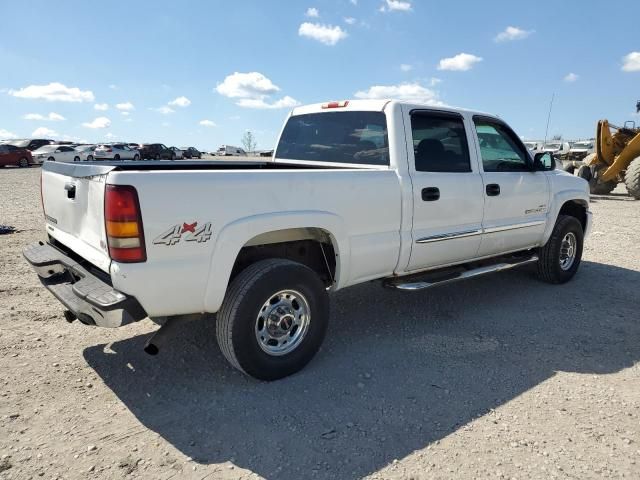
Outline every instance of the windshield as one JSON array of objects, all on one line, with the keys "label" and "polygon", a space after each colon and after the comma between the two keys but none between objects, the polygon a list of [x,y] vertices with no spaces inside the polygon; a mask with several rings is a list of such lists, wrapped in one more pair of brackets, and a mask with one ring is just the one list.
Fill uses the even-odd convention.
[{"label": "windshield", "polygon": [[45,152],[43,153],[55,151],[58,147],[59,146],[53,145],[46,145],[37,149],[35,152]]},{"label": "windshield", "polygon": [[377,165],[389,165],[389,151],[386,118],[383,112],[335,112],[317,113],[294,116],[289,119],[283,131],[275,156],[278,159],[302,160],[350,164]]}]

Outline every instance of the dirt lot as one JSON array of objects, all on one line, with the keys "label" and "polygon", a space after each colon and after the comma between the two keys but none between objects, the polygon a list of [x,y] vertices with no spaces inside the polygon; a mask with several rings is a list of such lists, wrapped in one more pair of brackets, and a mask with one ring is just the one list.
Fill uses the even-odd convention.
[{"label": "dirt lot", "polygon": [[0,169],[0,222],[18,227],[18,233],[0,237],[0,479],[55,478],[242,479],[348,479],[365,477],[390,479],[555,478],[640,478],[640,205],[619,193],[594,199],[595,229],[587,244],[581,269],[574,281],[561,287],[539,283],[529,270],[512,271],[415,294],[387,291],[374,282],[333,295],[331,326],[323,350],[303,372],[282,381],[261,384],[230,368],[217,350],[212,319],[187,325],[158,357],[149,357],[141,351],[146,337],[156,326],[148,320],[113,331],[66,323],[60,305],[42,287],[20,254],[23,245],[43,238],[38,169]]}]

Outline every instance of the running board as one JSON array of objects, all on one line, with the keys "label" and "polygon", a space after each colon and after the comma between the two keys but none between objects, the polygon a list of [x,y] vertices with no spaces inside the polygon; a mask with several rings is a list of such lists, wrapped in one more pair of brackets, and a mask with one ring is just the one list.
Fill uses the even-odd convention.
[{"label": "running board", "polygon": [[[538,261],[538,256],[534,255],[522,260],[518,260],[514,262],[505,262],[473,268],[456,274],[440,280],[432,281],[404,281],[400,278],[389,280],[384,283],[385,287],[395,289],[406,291],[416,291],[434,287],[457,281],[471,278],[491,273],[503,271]],[[429,273],[427,271],[423,276]]]}]

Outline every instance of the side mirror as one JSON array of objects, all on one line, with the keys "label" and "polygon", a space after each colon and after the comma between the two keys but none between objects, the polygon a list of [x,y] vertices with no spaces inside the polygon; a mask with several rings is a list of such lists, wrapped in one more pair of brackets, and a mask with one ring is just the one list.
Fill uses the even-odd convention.
[{"label": "side mirror", "polygon": [[534,161],[533,165],[534,167],[534,171],[553,171],[556,167],[556,163],[553,154],[550,152],[539,152],[534,155]]}]

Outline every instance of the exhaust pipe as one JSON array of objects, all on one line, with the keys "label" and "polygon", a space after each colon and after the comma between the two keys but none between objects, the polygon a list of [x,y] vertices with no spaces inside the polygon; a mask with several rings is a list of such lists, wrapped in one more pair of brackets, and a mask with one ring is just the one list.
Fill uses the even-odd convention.
[{"label": "exhaust pipe", "polygon": [[144,346],[143,349],[147,354],[154,356],[158,354],[160,350],[175,333],[179,328],[182,323],[200,318],[202,315],[195,314],[191,315],[183,315],[167,317],[167,319],[163,325],[153,334],[149,337]]}]

